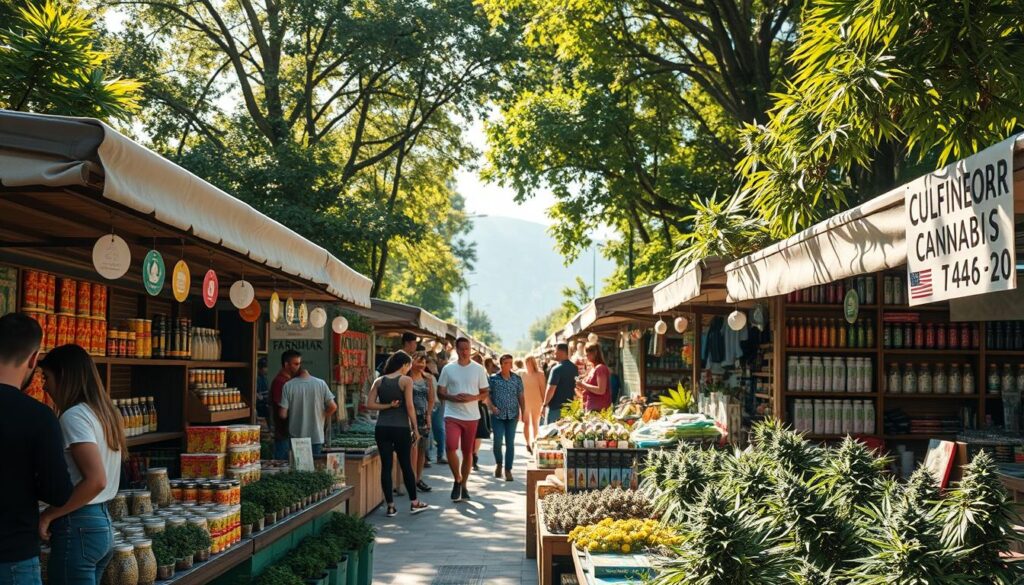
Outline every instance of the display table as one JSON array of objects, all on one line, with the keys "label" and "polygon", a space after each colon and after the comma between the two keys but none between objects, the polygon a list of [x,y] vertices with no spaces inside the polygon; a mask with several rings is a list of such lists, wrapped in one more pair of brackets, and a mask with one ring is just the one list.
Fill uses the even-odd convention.
[{"label": "display table", "polygon": [[382,464],[379,453],[375,452],[366,455],[354,454],[346,454],[345,463],[346,483],[355,489],[349,503],[348,513],[361,518],[366,516],[384,502],[384,496],[380,478]]},{"label": "display table", "polygon": [[526,486],[526,558],[536,558],[537,551],[536,534],[536,513],[537,509],[536,490],[536,485],[554,471],[550,469],[539,469],[535,462],[530,462],[527,469]]},{"label": "display table", "polygon": [[538,585],[553,585],[553,562],[555,557],[568,557],[572,555],[572,548],[568,540],[568,535],[562,534],[554,534],[548,531],[543,520],[543,510],[537,506],[536,536],[537,548],[536,554],[538,569]]},{"label": "display table", "polygon": [[169,585],[201,585],[210,583],[221,577],[225,583],[243,582],[238,579],[249,581],[270,563],[262,551],[278,546],[286,552],[292,548],[297,542],[313,531],[314,524],[330,513],[347,504],[355,491],[353,487],[347,486],[334,492],[329,496],[243,540],[222,553],[212,556],[209,561],[195,564],[192,569],[174,574],[174,578],[160,582]]}]

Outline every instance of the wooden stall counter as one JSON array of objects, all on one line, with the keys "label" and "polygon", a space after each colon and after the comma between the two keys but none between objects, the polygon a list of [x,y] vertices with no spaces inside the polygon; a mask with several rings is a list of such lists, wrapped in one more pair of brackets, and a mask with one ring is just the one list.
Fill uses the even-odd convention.
[{"label": "wooden stall counter", "polygon": [[355,489],[349,502],[348,513],[362,519],[384,502],[384,496],[380,481],[381,461],[379,453],[375,452],[366,455],[354,454],[346,454],[345,463],[346,483]]},{"label": "wooden stall counter", "polygon": [[572,553],[572,547],[568,540],[568,535],[562,534],[554,534],[548,531],[543,520],[543,509],[537,508],[536,534],[537,550],[536,554],[538,569],[538,585],[552,585],[554,581],[554,566],[555,557],[570,557]]},{"label": "wooden stall counter", "polygon": [[536,533],[536,510],[537,506],[536,491],[536,487],[539,482],[544,480],[548,475],[552,474],[554,470],[548,469],[541,469],[537,467],[536,462],[531,462],[527,468],[526,489],[526,558],[535,558],[537,552]]}]

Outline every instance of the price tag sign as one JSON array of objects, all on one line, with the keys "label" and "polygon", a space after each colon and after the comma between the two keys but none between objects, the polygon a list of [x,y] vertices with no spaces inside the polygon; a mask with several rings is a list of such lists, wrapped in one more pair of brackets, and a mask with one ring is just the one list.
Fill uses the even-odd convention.
[{"label": "price tag sign", "polygon": [[190,272],[188,267],[184,260],[179,260],[174,267],[172,274],[172,291],[175,299],[179,302],[183,302],[187,299],[191,284]]},{"label": "price tag sign", "polygon": [[131,261],[131,255],[129,247],[123,238],[114,234],[100,236],[93,248],[92,259],[96,270],[104,279],[113,280],[121,278],[128,271]]},{"label": "price tag sign", "polygon": [[210,268],[207,272],[204,278],[202,293],[204,304],[207,308],[213,308],[216,304],[219,293],[219,282],[216,274],[214,270]]},{"label": "price tag sign", "polygon": [[1017,288],[1014,227],[1013,154],[1014,137],[911,182],[905,188],[907,274],[910,306]]}]

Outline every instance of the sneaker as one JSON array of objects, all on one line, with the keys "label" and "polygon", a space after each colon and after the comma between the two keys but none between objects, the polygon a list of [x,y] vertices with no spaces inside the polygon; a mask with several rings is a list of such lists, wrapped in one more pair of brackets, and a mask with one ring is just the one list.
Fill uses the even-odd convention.
[{"label": "sneaker", "polygon": [[431,468],[432,466],[432,465],[429,460],[430,459],[428,459],[424,461],[424,468]]},{"label": "sneaker", "polygon": [[473,455],[473,464],[472,466],[473,470],[480,471],[479,467],[478,462],[479,464],[479,459],[477,455]]},{"label": "sneaker", "polygon": [[469,494],[466,481],[461,484],[461,501],[467,501],[471,500],[470,494]]},{"label": "sneaker", "polygon": [[431,492],[432,488],[424,482],[421,480],[416,483],[417,490],[424,492]]},{"label": "sneaker", "polygon": [[495,468],[494,475],[495,477],[500,479],[502,476],[502,467],[499,463]]},{"label": "sneaker", "polygon": [[510,482],[514,481],[511,470],[510,469],[506,469],[504,475],[505,480],[506,482]]},{"label": "sneaker", "polygon": [[426,510],[431,509],[429,505],[421,501],[411,505],[410,514],[415,515]]},{"label": "sneaker", "polygon": [[390,518],[397,516],[397,508],[393,505],[389,505],[387,506],[386,517]]},{"label": "sneaker", "polygon": [[452,490],[451,495],[451,502],[458,502],[462,500],[463,491],[460,483],[455,483]]}]

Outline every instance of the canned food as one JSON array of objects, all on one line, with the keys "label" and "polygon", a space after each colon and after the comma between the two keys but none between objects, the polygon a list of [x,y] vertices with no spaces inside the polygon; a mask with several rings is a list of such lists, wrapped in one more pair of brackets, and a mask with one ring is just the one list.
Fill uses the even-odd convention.
[{"label": "canned food", "polygon": [[83,317],[89,317],[93,314],[91,313],[92,295],[92,285],[88,282],[82,281],[78,283],[76,297],[76,315]]},{"label": "canned food", "polygon": [[40,284],[39,279],[40,275],[37,271],[25,270],[24,283],[23,310],[34,310],[39,308]]}]

